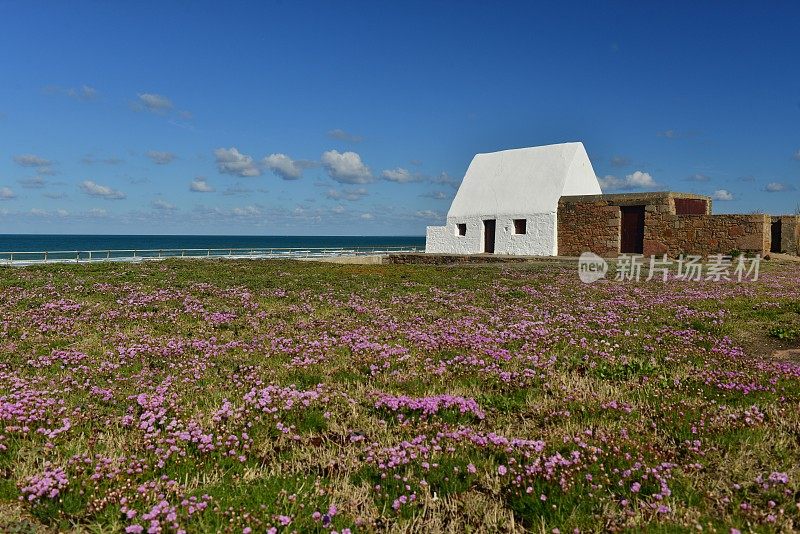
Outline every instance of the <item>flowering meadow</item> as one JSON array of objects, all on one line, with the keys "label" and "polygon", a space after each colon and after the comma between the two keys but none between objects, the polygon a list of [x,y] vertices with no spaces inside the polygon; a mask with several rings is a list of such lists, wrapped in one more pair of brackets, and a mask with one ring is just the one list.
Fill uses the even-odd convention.
[{"label": "flowering meadow", "polygon": [[800,530],[800,361],[789,350],[800,344],[800,264],[766,262],[757,282],[579,282],[575,264],[550,263],[461,266],[336,265],[305,262],[176,260],[138,264],[62,265],[0,269],[0,531],[183,532],[571,532],[646,531],[763,532]]}]

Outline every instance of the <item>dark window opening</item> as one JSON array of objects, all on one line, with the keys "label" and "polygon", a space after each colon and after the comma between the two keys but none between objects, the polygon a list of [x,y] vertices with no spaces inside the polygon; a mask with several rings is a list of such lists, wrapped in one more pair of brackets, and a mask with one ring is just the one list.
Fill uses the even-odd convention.
[{"label": "dark window opening", "polygon": [[674,198],[676,216],[677,215],[703,215],[707,214],[707,201],[700,199],[694,199]]},{"label": "dark window opening", "polygon": [[774,253],[781,253],[781,244],[782,222],[780,218],[771,223],[771,244],[770,251]]},{"label": "dark window opening", "polygon": [[459,223],[456,225],[457,229],[457,235],[461,236],[465,236],[466,234],[467,227],[466,223]]},{"label": "dark window opening", "polygon": [[513,219],[514,231],[515,234],[526,234],[526,219]]}]

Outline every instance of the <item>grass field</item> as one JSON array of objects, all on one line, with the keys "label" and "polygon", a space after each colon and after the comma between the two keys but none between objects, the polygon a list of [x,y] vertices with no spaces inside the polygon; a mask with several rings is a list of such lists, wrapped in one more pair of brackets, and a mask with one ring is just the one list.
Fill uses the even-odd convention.
[{"label": "grass field", "polygon": [[574,265],[538,264],[456,267],[330,265],[300,262],[179,260],[145,264],[59,265],[0,271],[0,531],[247,532],[484,531],[603,532],[619,530],[733,532],[790,531],[800,527],[800,362],[776,350],[800,347],[800,264],[765,262],[758,282],[579,282]]}]

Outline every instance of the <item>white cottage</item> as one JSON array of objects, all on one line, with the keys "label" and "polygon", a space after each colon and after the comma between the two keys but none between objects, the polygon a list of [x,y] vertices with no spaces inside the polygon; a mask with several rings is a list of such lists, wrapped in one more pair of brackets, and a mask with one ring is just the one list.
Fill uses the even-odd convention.
[{"label": "white cottage", "polygon": [[601,194],[600,186],[583,144],[576,142],[503,151],[475,155],[448,211],[446,226],[431,226],[427,228],[426,252],[460,254],[493,253],[515,255],[554,255],[558,254],[557,239],[557,213],[560,196]]}]

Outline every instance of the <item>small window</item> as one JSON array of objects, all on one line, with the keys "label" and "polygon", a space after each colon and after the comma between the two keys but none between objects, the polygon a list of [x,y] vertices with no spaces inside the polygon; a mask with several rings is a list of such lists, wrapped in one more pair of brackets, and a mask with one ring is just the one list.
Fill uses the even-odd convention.
[{"label": "small window", "polygon": [[456,226],[457,231],[457,235],[461,236],[465,236],[466,234],[467,227],[466,223],[458,223]]},{"label": "small window", "polygon": [[515,234],[526,234],[527,230],[526,219],[513,219],[514,231]]}]

